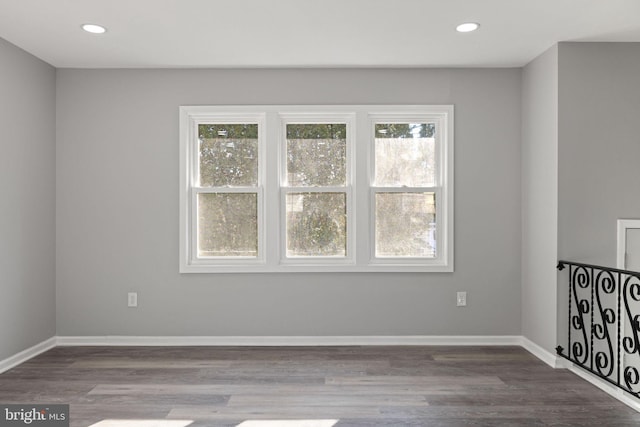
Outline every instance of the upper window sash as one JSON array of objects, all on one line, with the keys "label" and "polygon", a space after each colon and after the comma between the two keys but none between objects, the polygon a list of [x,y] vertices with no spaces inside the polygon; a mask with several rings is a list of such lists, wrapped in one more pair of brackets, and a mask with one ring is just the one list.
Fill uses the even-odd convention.
[{"label": "upper window sash", "polygon": [[[302,187],[312,189],[316,187],[323,187],[327,186],[340,187],[348,187],[352,186],[355,165],[352,154],[355,143],[356,126],[355,125],[355,113],[337,113],[328,111],[329,112],[282,112],[278,113],[280,124],[278,137],[279,145],[279,165],[280,187]],[[343,184],[323,185],[296,185],[292,183],[287,175],[288,153],[287,138],[287,125],[323,125],[336,124],[344,124],[346,128],[345,134],[346,142],[345,180]]]}]

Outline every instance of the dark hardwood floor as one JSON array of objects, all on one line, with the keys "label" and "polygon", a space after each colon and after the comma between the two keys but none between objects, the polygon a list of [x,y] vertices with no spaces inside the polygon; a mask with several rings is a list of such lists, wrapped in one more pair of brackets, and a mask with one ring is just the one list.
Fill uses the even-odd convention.
[{"label": "dark hardwood floor", "polygon": [[[70,403],[71,426],[122,427],[166,427],[239,426],[243,427],[416,426],[450,427],[459,426],[640,426],[640,414],[629,408],[568,371],[551,369],[520,347],[410,347],[58,347],[0,375],[0,403]],[[145,423],[107,420],[150,420]],[[261,420],[280,420],[267,423]]]}]

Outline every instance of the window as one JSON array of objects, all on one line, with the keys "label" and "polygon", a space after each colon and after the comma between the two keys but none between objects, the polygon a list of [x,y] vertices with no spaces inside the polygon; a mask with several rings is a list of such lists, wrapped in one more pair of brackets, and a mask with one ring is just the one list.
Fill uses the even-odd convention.
[{"label": "window", "polygon": [[373,260],[387,259],[406,260],[417,262],[437,258],[438,234],[436,208],[440,203],[436,201],[440,191],[436,181],[436,170],[438,165],[435,155],[436,144],[435,140],[436,124],[418,117],[412,122],[407,121],[407,116],[400,120],[382,116],[374,118],[374,176],[372,190],[374,235]]},{"label": "window", "polygon": [[281,184],[283,233],[281,257],[282,264],[302,264],[347,263],[352,261],[353,221],[350,217],[353,210],[352,193],[351,151],[355,124],[353,114],[291,114],[281,113],[280,117],[283,136],[280,140],[282,156],[281,162]]},{"label": "window", "polygon": [[203,106],[180,108],[180,272],[390,271],[453,271],[453,106]]}]

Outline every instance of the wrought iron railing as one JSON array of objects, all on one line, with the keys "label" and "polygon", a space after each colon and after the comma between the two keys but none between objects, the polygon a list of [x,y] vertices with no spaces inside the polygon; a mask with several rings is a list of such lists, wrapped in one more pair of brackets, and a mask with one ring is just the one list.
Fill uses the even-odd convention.
[{"label": "wrought iron railing", "polygon": [[556,348],[558,355],[640,399],[640,272],[636,272],[565,261],[558,261],[558,271],[569,267],[568,290],[568,323],[566,332],[567,348],[560,346]]}]

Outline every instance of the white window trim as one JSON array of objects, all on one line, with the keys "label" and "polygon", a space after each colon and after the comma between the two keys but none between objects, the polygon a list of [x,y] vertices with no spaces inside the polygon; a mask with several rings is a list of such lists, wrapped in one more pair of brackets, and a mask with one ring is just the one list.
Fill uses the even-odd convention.
[{"label": "white window trim", "polygon": [[[255,106],[180,106],[180,265],[180,273],[252,273],[275,272],[454,272],[453,254],[454,224],[453,208],[454,174],[454,107],[450,105],[388,105],[294,106],[259,105]],[[394,119],[405,122],[409,119],[437,121],[436,145],[438,162],[436,194],[436,218],[445,218],[444,222],[438,221],[437,236],[438,245],[436,258],[374,258],[373,197],[375,189],[373,179],[374,150],[373,137],[373,121]],[[197,241],[193,184],[197,173],[197,152],[195,131],[199,122],[219,123],[258,121],[261,130],[259,138],[258,232],[258,258],[195,259],[193,242]],[[347,194],[347,257],[320,257],[286,258],[284,250],[285,225],[283,214],[285,194],[298,187],[285,187],[286,179],[282,162],[286,160],[284,124],[298,122],[342,122],[348,125],[347,158],[347,186],[333,189]],[[332,188],[314,188],[314,191],[328,191]],[[431,191],[421,187],[419,191]],[[402,191],[402,186],[393,191]]]},{"label": "white window trim", "polygon": [[617,268],[627,270],[627,252],[626,237],[628,229],[635,229],[640,228],[640,219],[618,219],[617,222]]}]

